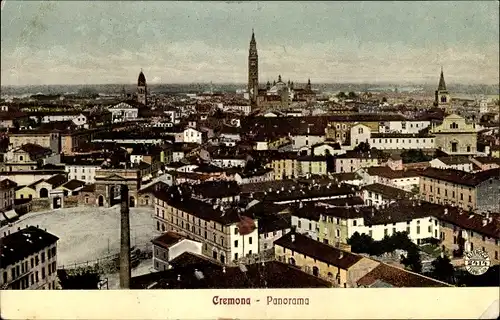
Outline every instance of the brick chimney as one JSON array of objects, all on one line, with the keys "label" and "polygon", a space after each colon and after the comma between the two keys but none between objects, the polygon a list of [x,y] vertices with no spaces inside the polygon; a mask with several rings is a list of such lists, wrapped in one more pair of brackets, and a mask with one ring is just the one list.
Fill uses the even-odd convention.
[{"label": "brick chimney", "polygon": [[129,219],[128,186],[124,184],[120,186],[121,196],[121,207],[120,211],[121,219],[121,224],[120,228],[121,232],[120,260],[120,289],[130,289],[130,280],[131,276],[130,261],[130,223]]}]

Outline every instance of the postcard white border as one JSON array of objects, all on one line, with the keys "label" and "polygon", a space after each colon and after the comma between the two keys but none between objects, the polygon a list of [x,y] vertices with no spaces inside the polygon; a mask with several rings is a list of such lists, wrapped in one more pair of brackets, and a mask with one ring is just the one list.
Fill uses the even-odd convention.
[{"label": "postcard white border", "polygon": [[[2,319],[164,319],[345,319],[409,319],[479,319],[498,298],[498,288],[401,288],[379,289],[295,289],[225,290],[118,290],[84,291],[0,291],[0,307]],[[310,305],[267,305],[266,296],[281,297],[307,297]],[[251,305],[213,305],[213,298],[216,295],[223,297],[250,297],[252,301]]]}]

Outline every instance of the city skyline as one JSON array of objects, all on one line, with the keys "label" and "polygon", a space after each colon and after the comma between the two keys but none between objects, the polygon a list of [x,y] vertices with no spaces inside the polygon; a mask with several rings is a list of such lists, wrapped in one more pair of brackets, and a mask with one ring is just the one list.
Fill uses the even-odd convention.
[{"label": "city skyline", "polygon": [[9,1],[2,10],[1,69],[2,85],[58,85],[134,83],[142,67],[149,84],[210,82],[219,83],[246,83],[248,47],[253,27],[259,54],[259,83],[274,81],[280,73],[284,79],[305,83],[309,77],[313,83],[403,83],[427,84],[436,82],[442,65],[449,84],[497,84],[499,80],[498,19],[498,7],[495,2],[438,2],[434,3],[354,2],[329,3],[259,2],[244,3],[158,2],[77,2],[19,2]]}]

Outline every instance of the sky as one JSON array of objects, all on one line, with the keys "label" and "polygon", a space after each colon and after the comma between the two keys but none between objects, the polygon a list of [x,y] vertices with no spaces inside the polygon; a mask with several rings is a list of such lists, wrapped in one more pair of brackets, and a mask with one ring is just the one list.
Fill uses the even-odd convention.
[{"label": "sky", "polygon": [[73,1],[43,2],[6,0],[1,12],[1,85],[96,84],[124,84],[136,82],[142,67],[148,83],[190,83],[199,82],[230,83],[247,83],[248,51],[251,34],[254,27],[259,57],[259,79],[261,83],[275,80],[280,73],[283,79],[304,83],[309,77],[313,83],[429,83],[438,82],[441,65],[444,69],[447,83],[473,84],[499,84],[499,1],[401,2],[256,2],[91,1]]}]

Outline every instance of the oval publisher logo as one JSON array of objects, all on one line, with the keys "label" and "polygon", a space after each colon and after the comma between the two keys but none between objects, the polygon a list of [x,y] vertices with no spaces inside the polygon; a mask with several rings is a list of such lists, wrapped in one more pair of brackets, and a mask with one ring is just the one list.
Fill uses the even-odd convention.
[{"label": "oval publisher logo", "polygon": [[485,251],[476,249],[465,253],[464,256],[465,264],[465,268],[470,274],[479,276],[487,272],[491,264],[490,259],[488,255]]}]

